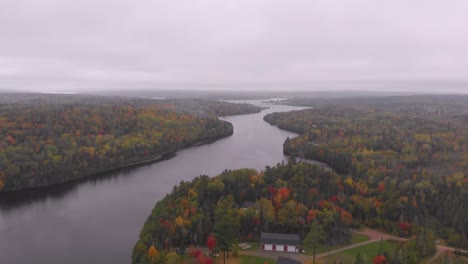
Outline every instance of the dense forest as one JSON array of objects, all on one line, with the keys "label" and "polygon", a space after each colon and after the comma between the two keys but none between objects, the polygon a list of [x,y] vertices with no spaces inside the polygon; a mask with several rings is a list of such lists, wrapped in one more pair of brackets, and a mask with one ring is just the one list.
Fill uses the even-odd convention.
[{"label": "dense forest", "polygon": [[[340,104],[322,103],[310,109],[268,115],[264,118],[268,123],[302,134],[295,138],[285,140],[284,151],[292,156],[288,164],[278,164],[274,167],[267,166],[262,172],[247,169],[225,172],[215,177],[199,176],[191,182],[183,182],[162,200],[158,202],[145,223],[133,251],[132,263],[167,263],[177,258],[175,251],[184,252],[186,247],[210,244],[215,239],[220,250],[229,250],[230,245],[238,241],[258,241],[261,232],[297,233],[304,241],[318,226],[325,232],[319,243],[331,245],[347,243],[351,236],[350,227],[370,226],[401,237],[411,238],[407,243],[400,244],[391,252],[383,252],[386,263],[418,263],[424,258],[435,253],[435,240],[444,239],[449,246],[466,247],[468,184],[467,124],[468,120],[466,98],[446,99],[436,99],[436,103],[427,102],[428,98],[395,98],[374,103],[367,99],[342,100]],[[303,162],[297,163],[294,155],[323,161],[331,165],[335,170],[331,171]]]},{"label": "dense forest", "polygon": [[247,169],[227,171],[216,177],[200,176],[189,182],[183,182],[162,200],[158,202],[146,221],[133,251],[132,263],[151,263],[152,259],[147,250],[153,245],[159,253],[158,263],[167,263],[167,254],[177,249],[184,252],[185,247],[199,245],[204,246],[209,238],[214,235],[220,245],[231,246],[234,241],[251,241],[258,240],[261,232],[299,233],[304,238],[312,222],[319,221],[326,233],[323,243],[334,244],[348,242],[351,237],[349,228],[353,223],[353,217],[348,209],[352,200],[344,197],[354,192],[354,187],[346,186],[341,176],[331,171],[327,171],[316,165],[292,161],[286,165],[279,164],[274,167],[266,167],[263,172]]},{"label": "dense forest", "polygon": [[[315,106],[306,110],[283,113],[275,113],[265,116],[266,121],[281,128],[300,133],[298,137],[285,140],[284,153],[322,161],[332,166],[352,184],[360,187],[360,194],[363,210],[359,212],[352,210],[354,217],[358,217],[367,225],[386,229],[395,232],[402,223],[412,231],[416,227],[424,227],[435,231],[437,236],[447,240],[451,246],[467,246],[468,212],[468,96],[412,96],[402,97],[355,99],[344,99],[332,101],[323,101],[299,99],[295,104]],[[352,196],[349,198],[359,200]]]},{"label": "dense forest", "polygon": [[[358,227],[363,223],[373,224],[397,235],[414,238],[407,243],[398,245],[392,252],[381,252],[389,263],[415,263],[435,252],[435,236],[433,228],[424,226],[416,222],[408,222],[404,219],[392,220],[393,216],[407,213],[409,207],[404,199],[392,199],[394,190],[381,186],[368,186],[365,182],[327,170],[315,165],[290,159],[288,163],[265,168],[263,172],[247,169],[225,171],[216,177],[200,176],[189,182],[182,182],[162,200],[158,202],[143,226],[139,239],[133,249],[132,263],[177,263],[178,255],[173,252],[186,252],[186,247],[212,245],[212,240],[216,241],[218,250],[228,250],[235,243],[242,241],[259,241],[260,232],[297,233],[303,239],[311,233],[314,227],[319,226],[323,233],[320,239],[320,244],[334,245],[348,243],[351,237],[350,227]],[[402,262],[407,258],[411,258],[416,262]],[[210,263],[201,261],[193,263]]]},{"label": "dense forest", "polygon": [[259,112],[261,108],[250,105],[234,104],[223,102],[195,100],[156,100],[116,97],[25,94],[4,94],[0,100],[0,186],[2,191],[44,186],[67,181],[132,164],[156,159],[179,148],[232,135],[233,129],[232,124],[218,119],[217,115],[241,114]]}]

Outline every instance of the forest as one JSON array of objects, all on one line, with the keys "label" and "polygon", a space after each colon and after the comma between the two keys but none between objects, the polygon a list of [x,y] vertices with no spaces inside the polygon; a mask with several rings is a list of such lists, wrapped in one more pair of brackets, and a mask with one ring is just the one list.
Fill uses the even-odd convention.
[{"label": "forest", "polygon": [[[391,219],[394,215],[407,214],[408,208],[405,201],[388,199],[393,196],[393,189],[367,185],[363,182],[305,162],[296,162],[293,157],[287,164],[278,164],[272,168],[268,166],[261,172],[249,169],[226,171],[216,177],[200,176],[189,182],[182,182],[173,188],[172,192],[156,204],[141,231],[139,239],[133,249],[132,263],[179,263],[181,257],[177,253],[192,252],[191,247],[204,246],[212,247],[213,241],[217,242],[216,249],[223,251],[233,250],[230,245],[243,241],[259,241],[260,232],[296,233],[304,240],[315,226],[319,226],[324,233],[319,242],[324,245],[345,245],[351,238],[350,227],[357,228],[366,223],[403,237],[413,237],[408,243],[400,244],[392,252],[382,252],[382,256],[390,263],[415,263],[435,252],[435,229],[415,222],[408,222],[404,219]],[[412,258],[415,262],[401,262],[402,258]],[[211,263],[197,260],[192,263]]]},{"label": "forest", "polygon": [[397,222],[410,226],[421,226],[434,231],[437,236],[447,240],[450,245],[467,247],[468,215],[468,96],[412,96],[375,99],[344,99],[313,104],[315,101],[301,100],[301,105],[315,106],[306,110],[284,113],[275,113],[265,116],[266,121],[283,129],[301,133],[298,137],[286,140],[284,144],[284,153],[325,162],[346,178],[359,186],[361,195],[369,199],[376,198],[378,193],[384,194],[381,199],[367,202],[378,206],[372,214],[372,204],[365,205],[366,209],[359,213],[364,224],[395,232],[398,228]]},{"label": "forest", "polygon": [[14,94],[3,94],[0,100],[0,185],[0,191],[6,191],[43,186],[59,183],[134,164],[158,159],[165,154],[187,146],[213,140],[231,135],[233,131],[232,125],[216,117],[222,115],[242,114],[260,112],[262,108],[244,104],[234,104],[225,102],[196,100],[156,100],[120,97],[105,97],[73,95]]},{"label": "forest", "polygon": [[200,176],[189,182],[182,182],[177,186],[162,200],[158,202],[143,226],[140,237],[133,250],[132,263],[150,263],[155,260],[148,253],[148,249],[153,245],[159,253],[155,263],[167,263],[168,254],[176,250],[184,253],[189,246],[204,246],[211,237],[215,237],[220,248],[228,250],[234,241],[251,241],[258,240],[261,232],[299,233],[304,238],[312,222],[319,220],[327,234],[324,243],[334,244],[347,242],[351,237],[349,228],[353,223],[353,217],[346,207],[352,200],[344,199],[346,192],[352,192],[353,187],[345,186],[341,176],[331,171],[325,170],[318,166],[305,163],[297,163],[293,160],[286,165],[278,164],[274,167],[266,167],[262,173],[251,169],[227,170],[215,177]]},{"label": "forest", "polygon": [[[290,162],[266,168],[260,172],[248,169],[226,171],[216,177],[200,176],[189,182],[182,182],[162,200],[158,202],[143,226],[139,239],[133,249],[132,263],[169,263],[178,258],[176,252],[185,252],[187,247],[208,245],[217,240],[219,250],[229,251],[230,245],[239,241],[259,241],[260,232],[298,233],[303,240],[318,225],[325,232],[319,243],[327,245],[347,244],[351,237],[350,229],[365,226],[378,229],[391,234],[410,239],[407,243],[400,244],[391,252],[383,252],[382,259],[387,263],[416,263],[435,253],[435,240],[444,240],[450,246],[463,248],[467,246],[468,152],[466,148],[468,141],[468,112],[466,98],[436,98],[426,97],[404,98],[392,97],[375,102],[370,99],[354,99],[340,100],[340,104],[322,102],[312,108],[299,111],[268,114],[264,119],[269,123],[302,135],[284,141],[284,153],[291,155]],[[305,162],[297,162],[295,156],[322,161],[333,167],[333,172]]]}]

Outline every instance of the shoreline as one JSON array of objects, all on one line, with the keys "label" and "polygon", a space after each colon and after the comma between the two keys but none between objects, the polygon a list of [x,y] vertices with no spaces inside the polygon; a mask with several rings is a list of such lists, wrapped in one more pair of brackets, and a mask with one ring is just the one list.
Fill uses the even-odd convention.
[{"label": "shoreline", "polygon": [[52,189],[63,185],[76,183],[98,177],[104,176],[109,173],[125,169],[133,168],[148,165],[166,160],[171,158],[176,155],[177,151],[192,147],[201,146],[201,145],[210,144],[216,141],[233,135],[233,131],[232,133],[214,138],[210,139],[201,140],[192,144],[184,145],[178,148],[167,151],[152,158],[140,161],[132,162],[128,164],[106,169],[101,170],[82,175],[71,179],[50,184],[39,185],[37,186],[18,189],[0,191],[0,196],[5,195],[14,195],[18,194],[22,192],[33,192],[37,190],[41,190]]}]

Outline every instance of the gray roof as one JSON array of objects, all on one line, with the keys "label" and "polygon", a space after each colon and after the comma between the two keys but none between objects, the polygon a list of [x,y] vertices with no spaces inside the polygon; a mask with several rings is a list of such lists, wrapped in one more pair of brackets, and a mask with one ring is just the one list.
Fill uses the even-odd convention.
[{"label": "gray roof", "polygon": [[270,233],[261,233],[261,243],[266,244],[287,245],[300,245],[300,238],[298,234],[290,234]]},{"label": "gray roof", "polygon": [[251,201],[245,201],[242,206],[244,208],[252,208],[256,206],[256,203]]},{"label": "gray roof", "polygon": [[277,264],[301,264],[301,262],[299,261],[284,257],[278,256],[276,263]]}]

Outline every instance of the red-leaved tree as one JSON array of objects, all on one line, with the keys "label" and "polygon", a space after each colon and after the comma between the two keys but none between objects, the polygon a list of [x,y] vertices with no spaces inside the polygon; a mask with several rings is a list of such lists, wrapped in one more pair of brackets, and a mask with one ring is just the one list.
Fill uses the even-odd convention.
[{"label": "red-leaved tree", "polygon": [[374,257],[373,263],[376,264],[384,264],[386,260],[385,256],[381,255]]},{"label": "red-leaved tree", "polygon": [[210,235],[209,237],[208,235],[207,242],[207,246],[210,251],[212,251],[216,245],[217,241],[215,237]]}]

